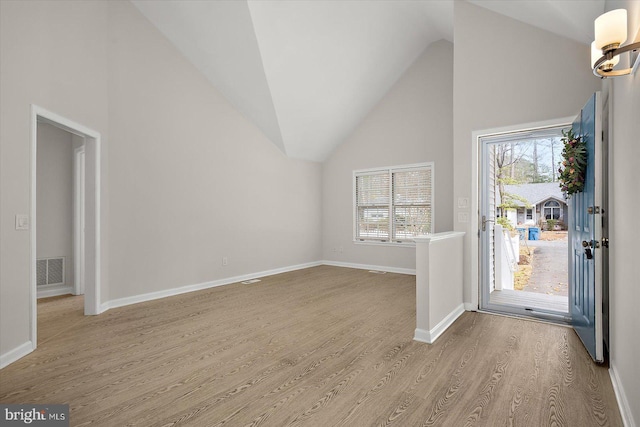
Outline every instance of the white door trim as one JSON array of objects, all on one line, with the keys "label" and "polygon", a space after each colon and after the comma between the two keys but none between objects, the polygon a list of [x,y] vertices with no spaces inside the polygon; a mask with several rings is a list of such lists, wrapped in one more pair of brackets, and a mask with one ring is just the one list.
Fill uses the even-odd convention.
[{"label": "white door trim", "polygon": [[471,253],[470,259],[471,263],[471,306],[475,309],[479,309],[479,296],[480,278],[479,247],[480,243],[479,234],[481,227],[480,207],[479,203],[480,199],[479,188],[480,179],[479,174],[480,173],[479,162],[481,158],[479,150],[482,148],[480,142],[481,138],[493,135],[507,134],[525,129],[532,130],[569,124],[573,123],[574,117],[565,117],[549,120],[512,125],[475,131],[472,132],[471,143],[470,147],[472,155],[471,186],[472,191],[471,196],[471,223],[474,224],[473,215],[475,215],[475,229],[473,225],[469,233],[472,240],[470,245]]},{"label": "white door trim", "polygon": [[36,105],[32,104],[30,118],[30,155],[31,159],[30,188],[30,321],[30,337],[34,350],[37,345],[37,300],[36,277],[36,232],[37,228],[36,217],[37,125],[38,121],[49,123],[59,128],[84,138],[87,152],[85,159],[87,166],[87,184],[92,186],[91,190],[85,199],[86,205],[86,221],[87,229],[85,245],[86,250],[85,263],[86,282],[85,297],[85,315],[100,314],[100,262],[101,250],[100,227],[100,185],[101,136],[98,132]]},{"label": "white door trim", "polygon": [[74,207],[73,226],[73,240],[74,238],[73,253],[74,283],[74,295],[80,295],[84,294],[84,287],[85,241],[84,237],[85,221],[85,156],[85,142],[80,146],[74,148],[74,155],[73,160],[74,170],[73,183],[74,187],[73,198]]}]

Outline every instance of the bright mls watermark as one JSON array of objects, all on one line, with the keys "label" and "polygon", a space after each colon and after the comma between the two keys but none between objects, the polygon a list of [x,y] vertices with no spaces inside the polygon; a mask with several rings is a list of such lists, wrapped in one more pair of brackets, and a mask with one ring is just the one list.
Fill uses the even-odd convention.
[{"label": "bright mls watermark", "polygon": [[69,405],[57,404],[46,405],[26,404],[0,404],[0,426],[21,426],[64,427],[69,427]]}]

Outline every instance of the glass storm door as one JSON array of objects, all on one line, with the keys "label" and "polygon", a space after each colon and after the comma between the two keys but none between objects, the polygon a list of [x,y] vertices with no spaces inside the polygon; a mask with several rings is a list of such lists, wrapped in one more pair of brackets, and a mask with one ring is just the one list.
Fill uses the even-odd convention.
[{"label": "glass storm door", "polygon": [[[480,310],[540,318],[560,323],[570,324],[568,273],[567,257],[569,244],[567,237],[553,241],[537,242],[542,239],[541,223],[544,213],[542,201],[556,195],[547,193],[549,186],[561,193],[555,172],[560,157],[562,131],[569,129],[571,123],[566,123],[510,132],[484,135],[479,138],[479,251],[480,256],[479,303]],[[540,189],[539,185],[544,185],[543,198],[536,196],[532,203],[513,192],[522,187]],[[548,207],[550,214],[548,220],[560,218],[560,203],[555,201],[556,205]],[[553,267],[541,264],[551,257],[550,253],[559,255],[552,259]],[[553,292],[546,292],[558,284],[563,285]],[[540,238],[530,239],[538,231]],[[533,261],[534,256],[538,256],[537,261]]]}]

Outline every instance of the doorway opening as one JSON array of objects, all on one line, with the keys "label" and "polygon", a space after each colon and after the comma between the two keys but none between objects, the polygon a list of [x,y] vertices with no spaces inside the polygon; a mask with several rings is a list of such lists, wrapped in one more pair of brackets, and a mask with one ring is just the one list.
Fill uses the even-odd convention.
[{"label": "doorway opening", "polygon": [[[33,349],[37,347],[38,313],[38,298],[66,294],[85,295],[82,302],[84,315],[92,315],[101,313],[100,304],[100,134],[75,122],[32,104],[31,113],[31,218],[30,239],[31,277],[30,332]],[[47,150],[54,149],[51,138],[64,150],[56,152],[65,164],[60,167],[60,162],[47,162]],[[53,186],[43,186],[43,181],[62,172],[68,175]],[[49,140],[38,143],[39,135],[49,132]],[[44,165],[52,170],[43,171]],[[46,216],[39,215],[48,212]]]},{"label": "doorway opening", "polygon": [[569,301],[570,294],[568,264],[568,223],[569,217],[568,202],[560,188],[558,172],[562,149],[562,132],[571,126],[567,124],[484,136],[480,137],[480,186],[479,190],[481,265],[480,308],[484,310],[530,317],[538,317],[559,322],[570,322]]},{"label": "doorway opening", "polygon": [[80,295],[84,293],[84,259],[85,167],[84,161],[85,139],[44,121],[39,121],[37,125],[36,198],[36,220],[38,227],[36,238],[36,270],[37,299],[69,294]]}]

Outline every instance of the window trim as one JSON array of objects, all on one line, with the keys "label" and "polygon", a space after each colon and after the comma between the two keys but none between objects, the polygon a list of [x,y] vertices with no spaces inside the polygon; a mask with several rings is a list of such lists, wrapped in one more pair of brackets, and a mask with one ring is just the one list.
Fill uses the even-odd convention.
[{"label": "window trim", "polygon": [[[546,220],[552,219],[555,220],[563,220],[563,207],[561,203],[554,198],[552,198],[545,201],[542,205],[542,217]],[[556,209],[558,210],[558,218],[556,219],[553,214]],[[551,218],[547,218],[547,210],[550,210],[550,214]],[[552,202],[556,204],[552,206],[546,206]]]},{"label": "window trim", "polygon": [[[352,175],[352,239],[355,244],[362,245],[384,246],[405,247],[415,247],[415,242],[412,238],[401,241],[394,241],[390,239],[385,241],[379,240],[364,240],[357,237],[357,205],[356,182],[357,176],[363,174],[379,172],[387,172],[389,173],[426,168],[430,168],[431,174],[431,230],[429,234],[433,234],[435,229],[435,211],[434,207],[435,203],[435,166],[433,162],[420,163],[392,166],[372,168],[353,170]],[[393,206],[393,201],[392,180],[390,180],[390,206]],[[393,222],[392,213],[392,209],[390,209],[390,221]],[[392,232],[391,223],[389,232]]]},{"label": "window trim", "polygon": [[[525,221],[528,220],[534,220],[533,212],[533,208],[525,208]],[[529,211],[531,211],[531,218],[529,218]]]}]

